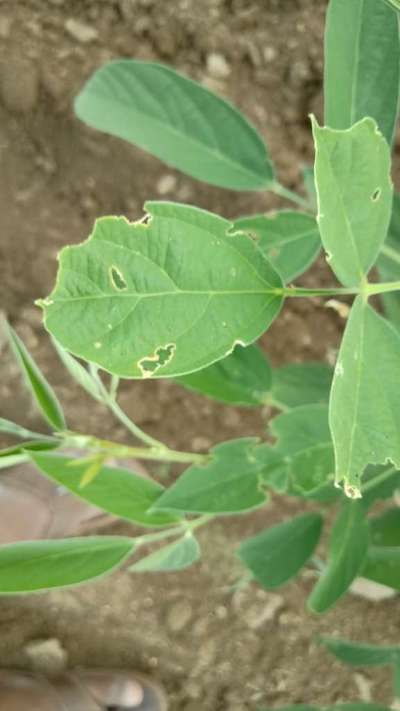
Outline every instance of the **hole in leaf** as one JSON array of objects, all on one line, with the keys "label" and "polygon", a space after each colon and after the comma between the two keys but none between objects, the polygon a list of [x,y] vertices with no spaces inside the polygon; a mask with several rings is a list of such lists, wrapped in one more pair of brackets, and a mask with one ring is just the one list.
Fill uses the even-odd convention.
[{"label": "hole in leaf", "polygon": [[372,193],[371,198],[371,200],[375,202],[378,201],[381,195],[381,190],[382,189],[378,188]]},{"label": "hole in leaf", "polygon": [[168,344],[168,345],[157,348],[154,355],[143,358],[138,362],[138,367],[140,368],[143,377],[149,377],[161,367],[169,363],[173,356],[176,348],[175,344]]},{"label": "hole in leaf", "polygon": [[110,277],[112,285],[116,290],[121,291],[126,289],[127,285],[123,275],[121,271],[114,265],[110,267]]}]

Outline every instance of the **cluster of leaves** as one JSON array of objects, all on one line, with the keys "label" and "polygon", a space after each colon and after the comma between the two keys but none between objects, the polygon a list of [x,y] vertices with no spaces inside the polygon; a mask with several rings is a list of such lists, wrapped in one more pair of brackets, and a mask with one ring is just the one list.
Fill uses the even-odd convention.
[{"label": "cluster of leaves", "polygon": [[[78,538],[21,543],[0,547],[0,592],[15,593],[77,584],[112,570],[145,545],[172,537],[173,541],[134,561],[131,571],[180,570],[197,560],[201,552],[194,531],[215,516],[243,513],[265,505],[273,492],[306,500],[306,512],[243,541],[237,554],[251,574],[265,589],[274,589],[296,576],[307,563],[314,566],[318,578],[308,602],[310,610],[322,613],[333,605],[359,575],[400,590],[400,530],[398,509],[389,507],[380,515],[369,515],[376,499],[390,500],[397,486],[400,455],[398,394],[400,387],[400,312],[398,270],[400,262],[400,197],[394,196],[390,174],[390,152],[397,116],[400,57],[398,17],[392,7],[378,0],[331,0],[327,19],[325,71],[325,128],[311,120],[316,153],[314,170],[305,172],[306,199],[279,184],[268,150],[257,130],[233,107],[198,84],[162,65],[126,60],[112,62],[95,73],[76,100],[76,114],[88,124],[137,145],[196,179],[234,190],[270,190],[299,204],[303,210],[285,210],[228,220],[191,206],[168,202],[147,202],[145,218],[135,223],[116,217],[99,218],[87,242],[62,250],[57,283],[49,297],[40,301],[46,326],[65,366],[84,389],[114,412],[147,447],[128,447],[68,431],[59,401],[16,333],[7,325],[8,335],[28,384],[53,434],[43,436],[0,419],[0,430],[21,438],[23,443],[0,451],[0,468],[29,459],[50,480],[101,509],[140,526],[157,530],[139,536]],[[256,407],[270,405],[281,411],[271,422],[267,441],[246,437],[218,444],[206,455],[176,452],[145,434],[121,412],[116,396],[119,378],[173,378],[181,385],[226,403]],[[254,343],[277,317],[286,297],[355,295],[334,370],[322,364],[293,364],[274,369]],[[120,467],[108,466],[107,459],[120,456],[184,463],[190,465],[170,488]],[[314,261],[323,246],[341,288],[303,289],[291,285]],[[315,558],[328,503],[339,509],[329,537],[327,563]],[[372,294],[383,294],[384,318],[368,303]],[[82,457],[76,460],[62,452],[72,444],[82,448]],[[367,276],[374,265],[384,283],[370,283]],[[103,371],[112,375],[107,388]]]}]

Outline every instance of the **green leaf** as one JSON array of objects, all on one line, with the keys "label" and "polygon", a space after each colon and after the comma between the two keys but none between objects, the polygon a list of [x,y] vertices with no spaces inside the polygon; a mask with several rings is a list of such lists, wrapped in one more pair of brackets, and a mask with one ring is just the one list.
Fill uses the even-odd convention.
[{"label": "green leaf", "polygon": [[110,572],[123,563],[126,558],[133,552],[135,544],[133,539],[116,536],[100,536],[57,540],[30,541],[0,546],[0,594],[23,593],[77,585]]},{"label": "green leaf", "polygon": [[159,549],[136,562],[128,569],[133,572],[169,572],[181,570],[187,568],[200,558],[200,548],[196,539],[190,532],[181,539]]},{"label": "green leaf", "polygon": [[18,335],[10,325],[4,322],[4,326],[14,353],[25,378],[27,384],[41,412],[51,427],[57,430],[65,430],[66,425],[62,409],[57,397]]},{"label": "green leaf", "polygon": [[368,555],[362,572],[362,576],[400,591],[400,547],[382,546],[370,546],[368,550]]},{"label": "green leaf", "polygon": [[297,575],[300,570],[310,558],[319,541],[322,527],[322,517],[316,513],[307,513],[295,517],[290,520],[269,528],[257,535],[244,541],[238,551],[239,557],[250,570],[259,583],[265,588],[270,589],[284,584]]},{"label": "green leaf", "polygon": [[379,546],[400,546],[400,508],[391,508],[376,516],[369,518],[370,533],[371,539],[371,544]]},{"label": "green leaf", "polygon": [[262,350],[253,344],[247,347],[236,346],[233,352],[226,358],[206,368],[191,374],[176,379],[178,383],[190,389],[222,402],[234,405],[257,406],[266,403],[271,385],[272,372],[268,361]]},{"label": "green leaf", "polygon": [[53,338],[53,343],[62,362],[70,374],[79,385],[95,399],[101,402],[104,400],[98,384],[87,369],[74,358]]},{"label": "green leaf", "polygon": [[314,588],[308,600],[308,606],[311,611],[317,613],[323,613],[333,606],[336,602],[347,590],[360,571],[365,561],[368,548],[368,527],[365,517],[364,509],[360,502],[346,501],[333,527],[329,545],[327,566]]},{"label": "green leaf", "polygon": [[234,223],[235,228],[246,232],[256,239],[259,248],[281,276],[285,284],[305,272],[316,258],[321,248],[321,242],[317,222],[313,216],[299,211],[283,210],[247,217],[238,218]]},{"label": "green leaf", "polygon": [[[400,65],[399,30],[396,16],[384,3],[373,0],[331,0],[327,16],[325,40],[325,74],[324,79],[325,101],[325,123],[334,129],[347,129],[360,119],[369,116],[375,120],[390,146],[392,140],[396,121],[400,79],[399,69]],[[399,0],[394,0],[397,6]]]},{"label": "green leaf", "polygon": [[34,451],[32,452],[38,451],[37,452],[55,449],[55,448],[59,447],[61,443],[56,440],[46,439],[41,440],[35,440],[24,442],[20,444],[8,447],[0,450],[0,459],[6,457],[13,455],[23,455],[29,452]]},{"label": "green leaf", "polygon": [[384,0],[388,6],[395,10],[400,11],[400,0]]},{"label": "green leaf", "polygon": [[28,456],[25,454],[11,454],[0,457],[0,469],[6,469],[11,467],[22,463],[28,460]]},{"label": "green leaf", "polygon": [[367,464],[381,464],[391,461],[400,468],[400,409],[398,405],[398,393],[400,389],[400,336],[391,325],[380,316],[359,296],[355,301],[348,320],[338,357],[331,391],[330,410],[330,422],[336,457],[336,483],[343,481],[348,496],[359,497],[360,478]]},{"label": "green leaf", "polygon": [[317,198],[315,185],[314,174],[314,168],[311,166],[305,166],[302,170],[302,175],[305,189],[309,200],[312,207],[316,207]]},{"label": "green leaf", "polygon": [[394,646],[381,646],[362,643],[353,643],[342,639],[331,637],[321,637],[320,640],[323,645],[340,660],[350,665],[359,666],[377,666],[391,664],[400,652],[400,647]]},{"label": "green leaf", "polygon": [[275,405],[284,409],[289,408],[296,408],[303,405],[318,403],[328,403],[330,390],[333,374],[333,370],[329,366],[322,363],[315,363],[311,362],[299,364],[295,363],[282,366],[273,370],[272,379],[272,398]]},{"label": "green leaf", "polygon": [[[364,472],[362,483],[362,501],[366,511],[377,501],[391,499],[399,487],[400,481],[400,472],[396,470],[393,466],[381,465],[369,465]],[[380,481],[370,488],[365,488],[377,477],[382,476],[390,469],[391,471],[390,475],[386,476]]]},{"label": "green leaf", "polygon": [[230,234],[231,224],[223,219],[196,208],[172,203],[148,203],[146,207],[151,217],[148,222],[130,223],[123,218],[100,218],[89,240],[79,246],[65,248],[60,255],[60,268],[56,287],[48,299],[41,303],[45,311],[46,327],[65,349],[115,374],[135,378],[177,376],[203,368],[229,354],[237,344],[247,345],[260,336],[278,314],[282,303],[281,280],[250,239],[241,233]]},{"label": "green leaf", "polygon": [[328,420],[328,409],[326,405],[305,405],[279,415],[273,419],[270,425],[271,432],[277,439],[274,449],[282,455],[287,466],[290,485],[288,493],[294,495],[325,501],[337,498],[340,493],[333,487],[334,463],[334,455]]},{"label": "green leaf", "polygon": [[322,240],[330,265],[338,278],[345,286],[358,286],[374,264],[387,233],[391,211],[393,189],[390,174],[390,154],[388,145],[372,119],[366,118],[344,131],[322,128],[312,119],[315,148],[315,172],[318,201],[318,223]]},{"label": "green leaf", "polygon": [[75,111],[78,117],[90,126],[119,137],[151,153],[168,164],[195,178],[211,184],[236,190],[265,190],[274,180],[273,167],[263,140],[252,125],[230,104],[195,82],[160,64],[130,60],[118,60],[106,64],[91,77],[75,101]]},{"label": "green leaf", "polygon": [[104,466],[100,468],[95,478],[82,488],[81,481],[87,469],[87,462],[47,453],[31,453],[30,457],[41,473],[64,487],[80,498],[97,507],[114,515],[145,526],[163,526],[174,522],[177,518],[160,513],[149,513],[149,510],[162,494],[164,490],[160,484],[122,468]]},{"label": "green leaf", "polygon": [[268,445],[258,443],[257,438],[244,438],[221,443],[211,450],[212,458],[202,466],[194,464],[184,472],[173,486],[166,490],[153,507],[153,510],[170,510],[182,512],[223,514],[241,512],[261,506],[266,502],[266,495],[262,487],[262,474],[267,470],[271,456],[275,465],[276,460]]},{"label": "green leaf", "polygon": [[37,439],[43,440],[43,438],[46,438],[46,435],[39,433],[34,432],[23,427],[9,420],[0,417],[0,433],[10,434],[14,436],[22,438]]},{"label": "green leaf", "polygon": [[[394,281],[398,280],[400,268],[400,194],[394,193],[393,199],[392,214],[387,237],[385,242],[382,247],[377,263],[378,272],[381,281]],[[400,331],[400,296],[399,292],[390,292],[381,295],[386,315],[396,328]]]}]

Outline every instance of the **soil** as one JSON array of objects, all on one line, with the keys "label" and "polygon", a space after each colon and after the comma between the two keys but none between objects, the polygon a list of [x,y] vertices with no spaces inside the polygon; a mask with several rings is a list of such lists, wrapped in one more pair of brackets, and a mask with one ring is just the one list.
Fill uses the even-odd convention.
[{"label": "soil", "polygon": [[[0,0],[0,213],[0,304],[50,379],[63,403],[70,427],[127,442],[126,434],[118,423],[74,386],[58,361],[43,330],[33,300],[48,294],[55,279],[57,251],[63,246],[86,238],[97,215],[122,214],[137,220],[147,198],[165,198],[195,203],[229,218],[285,204],[268,194],[238,194],[201,185],[117,140],[92,132],[73,118],[72,99],[92,71],[110,58],[123,56],[166,62],[232,100],[250,117],[266,139],[283,183],[299,190],[302,165],[311,164],[313,155],[307,114],[321,111],[323,25],[326,3],[315,0],[179,0]],[[203,550],[202,561],[181,574],[132,576],[126,570],[81,588],[31,596],[3,598],[0,604],[0,666],[33,668],[27,649],[36,640],[56,639],[66,653],[69,666],[126,667],[148,672],[166,685],[172,711],[240,711],[295,703],[329,704],[361,698],[390,703],[390,677],[383,671],[357,673],[334,662],[315,642],[321,632],[372,642],[393,643],[400,641],[399,601],[372,602],[349,595],[322,619],[305,612],[305,600],[313,582],[311,571],[274,594],[251,585],[241,590],[232,587],[243,572],[233,554],[240,539],[299,510],[298,503],[280,499],[258,514],[218,520],[198,534]],[[263,435],[269,411],[225,407],[187,392],[170,381],[127,382],[121,390],[121,404],[139,425],[172,447],[202,451],[219,441],[248,434]],[[316,298],[313,302],[291,301],[261,342],[273,363],[318,359],[333,362],[343,326],[342,318]],[[41,426],[29,398],[19,387],[18,369],[1,341],[1,415],[31,427]],[[322,257],[301,283],[311,285],[333,282]],[[159,467],[154,473],[165,478],[169,473]],[[118,523],[115,532],[126,530]]]}]

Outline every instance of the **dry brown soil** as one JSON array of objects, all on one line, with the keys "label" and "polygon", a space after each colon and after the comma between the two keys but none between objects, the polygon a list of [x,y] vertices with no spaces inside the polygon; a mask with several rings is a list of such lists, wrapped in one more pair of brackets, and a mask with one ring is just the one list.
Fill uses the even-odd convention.
[{"label": "dry brown soil", "polygon": [[[123,440],[127,435],[98,404],[94,404],[72,384],[57,360],[43,330],[33,300],[48,294],[54,280],[58,249],[87,237],[96,216],[115,213],[138,219],[145,199],[158,197],[192,202],[228,217],[277,206],[280,201],[267,194],[237,194],[200,185],[133,148],[83,127],[72,115],[71,100],[94,69],[111,58],[125,56],[166,62],[234,101],[252,119],[267,140],[282,179],[288,187],[299,187],[301,166],[313,160],[307,113],[321,108],[322,40],[326,1],[314,0],[19,0],[0,0],[0,275],[0,304],[40,363],[64,403],[70,427]],[[26,645],[39,639],[56,638],[67,652],[69,665],[128,667],[150,672],[167,686],[172,711],[242,711],[297,702],[323,704],[369,697],[390,703],[389,677],[384,671],[363,672],[361,676],[333,661],[316,643],[317,634],[327,633],[374,642],[399,642],[399,601],[371,602],[348,596],[325,618],[308,615],[304,602],[313,582],[310,571],[274,595],[252,585],[239,592],[231,587],[242,571],[232,555],[239,539],[298,510],[292,501],[277,500],[261,512],[236,519],[221,519],[200,533],[203,561],[181,574],[133,576],[125,571],[75,590],[4,599],[0,602],[0,666],[30,668]],[[131,382],[122,388],[121,403],[138,424],[173,447],[202,451],[218,441],[246,434],[263,434],[268,413],[225,407],[188,393],[169,381]],[[261,342],[275,364],[317,358],[332,362],[343,325],[339,316],[316,299],[311,303],[291,302]],[[1,343],[1,414],[31,426],[40,426],[28,396],[19,390],[17,368]],[[331,280],[322,259],[302,283],[316,285]],[[212,53],[223,55],[216,68]],[[167,476],[159,467],[157,476]]]}]

